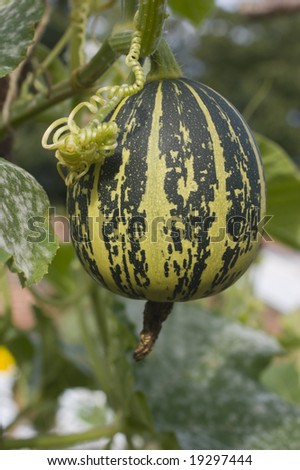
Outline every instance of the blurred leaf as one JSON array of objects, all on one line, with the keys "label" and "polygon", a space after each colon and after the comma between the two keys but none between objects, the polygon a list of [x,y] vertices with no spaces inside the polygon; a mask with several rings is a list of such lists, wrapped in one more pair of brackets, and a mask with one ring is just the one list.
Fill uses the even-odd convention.
[{"label": "blurred leaf", "polygon": [[286,315],[281,316],[280,326],[281,326],[280,336],[279,338],[281,343],[287,351],[292,351],[298,349],[300,350],[300,311],[298,310],[292,314]]},{"label": "blurred leaf", "polygon": [[178,0],[169,0],[168,3],[171,9],[176,13],[186,18],[192,22],[197,25],[202,21],[210,14],[214,7],[214,0],[184,0],[186,1]]},{"label": "blurred leaf", "polygon": [[[83,387],[93,387],[95,383],[91,376],[91,372],[86,361],[79,359],[79,350],[76,355],[69,346],[63,342],[54,322],[50,317],[46,316],[40,308],[35,307],[34,310],[36,316],[35,337],[35,342],[36,348],[31,381],[31,385],[37,390],[44,400],[51,400],[55,399],[67,388],[82,386]],[[81,358],[84,358],[84,351],[81,347]]]},{"label": "blurred leaf", "polygon": [[86,387],[92,389],[97,386],[86,359],[85,351],[82,345],[65,344],[56,323],[50,316],[45,315],[41,308],[33,307],[36,317],[35,325],[29,331],[21,331],[12,324],[10,318],[0,316],[0,336],[2,343],[11,351],[15,358],[20,372],[17,377],[16,392],[24,411],[37,430],[45,432],[51,429],[57,408],[57,399],[66,389],[74,387]]},{"label": "blurred leaf", "polygon": [[77,410],[78,416],[82,421],[91,426],[98,426],[103,425],[103,426],[107,424],[108,410],[93,403],[86,403],[84,407],[80,408]]},{"label": "blurred leaf", "polygon": [[180,449],[180,445],[179,444],[176,436],[175,433],[171,432],[167,432],[163,433],[158,433],[157,436],[159,440],[161,450],[176,450]]},{"label": "blurred leaf", "polygon": [[0,42],[1,46],[0,55],[0,77],[7,75],[12,71],[25,59],[28,48],[32,42],[34,35],[36,23],[41,19],[43,12],[43,3],[39,0],[6,0],[1,2],[0,9],[0,13],[2,20],[0,23]]},{"label": "blurred leaf", "polygon": [[267,225],[265,230],[275,239],[300,250],[300,213],[299,209],[300,203],[300,173],[298,169],[283,149],[279,145],[263,136],[256,134],[256,139],[261,152],[265,171],[267,190],[267,215],[273,215],[273,217]]},{"label": "blurred leaf", "polygon": [[[265,389],[259,382],[260,375],[272,358],[281,351],[277,342],[266,334],[227,320],[220,316],[215,316],[200,309],[198,302],[188,306],[180,304],[176,305],[173,313],[166,323],[153,352],[136,370],[137,382],[140,388],[149,398],[157,431],[172,431],[176,433],[182,449],[298,449],[300,440],[300,409],[287,403]],[[132,302],[128,302],[130,311],[137,311]]]},{"label": "blurred leaf", "polygon": [[275,359],[270,366],[266,369],[262,375],[261,382],[272,391],[288,402],[300,405],[300,349],[297,352],[290,354],[287,357]]},{"label": "blurred leaf", "polygon": [[34,355],[34,347],[32,341],[29,337],[29,335],[24,332],[15,329],[14,333],[6,342],[6,346],[11,352],[15,358],[18,366],[22,368],[23,364],[25,364],[31,361]]},{"label": "blurred leaf", "polygon": [[11,270],[19,273],[22,283],[28,286],[38,282],[48,270],[48,266],[57,251],[58,245],[48,224],[48,212],[49,202],[45,191],[31,175],[21,168],[5,160],[0,159],[0,211],[1,215],[0,224],[0,260],[6,262]]},{"label": "blurred leaf", "polygon": [[45,432],[53,427],[56,412],[57,408],[57,401],[53,399],[42,399],[39,404],[34,406],[30,413],[30,420],[33,424],[35,429],[39,432]]},{"label": "blurred leaf", "polygon": [[127,421],[132,428],[133,432],[138,432],[136,431],[140,429],[145,430],[153,430],[153,419],[149,407],[148,403],[144,395],[140,392],[134,392],[132,395],[131,400],[128,411],[128,417]]},{"label": "blurred leaf", "polygon": [[[78,275],[76,277],[76,272],[78,271],[79,263],[75,256],[75,252],[73,246],[69,243],[63,243],[60,247],[59,251],[53,260],[50,266],[46,277],[47,281],[51,283],[55,288],[58,292],[57,293],[62,295],[65,297],[67,293],[72,293],[74,290],[78,291],[79,282]],[[84,284],[85,276],[85,272],[80,268],[80,285]]]}]

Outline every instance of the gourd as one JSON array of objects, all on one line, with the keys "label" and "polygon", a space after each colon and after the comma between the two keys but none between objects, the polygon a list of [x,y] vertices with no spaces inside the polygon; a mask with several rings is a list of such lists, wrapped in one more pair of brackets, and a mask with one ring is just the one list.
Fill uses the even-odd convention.
[{"label": "gourd", "polygon": [[85,175],[68,187],[68,210],[74,247],[84,267],[95,280],[108,289],[126,297],[161,302],[188,301],[216,294],[233,284],[246,270],[256,256],[261,236],[258,230],[258,222],[262,219],[265,209],[265,191],[263,170],[259,152],[249,128],[240,114],[229,102],[207,86],[187,79],[166,80],[147,83],[142,91],[122,101],[110,117],[121,131],[113,154],[102,163],[93,164]]}]

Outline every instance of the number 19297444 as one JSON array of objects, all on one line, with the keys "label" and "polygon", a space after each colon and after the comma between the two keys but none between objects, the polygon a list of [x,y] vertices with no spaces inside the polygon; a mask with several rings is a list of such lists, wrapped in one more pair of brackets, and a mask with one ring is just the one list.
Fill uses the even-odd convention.
[{"label": "number 19297444", "polygon": [[190,465],[201,465],[210,466],[217,465],[221,466],[236,465],[247,465],[252,466],[252,459],[251,455],[246,455],[248,456],[243,455],[217,454],[212,455],[208,454],[204,455],[200,454],[198,455],[192,455],[189,457]]}]

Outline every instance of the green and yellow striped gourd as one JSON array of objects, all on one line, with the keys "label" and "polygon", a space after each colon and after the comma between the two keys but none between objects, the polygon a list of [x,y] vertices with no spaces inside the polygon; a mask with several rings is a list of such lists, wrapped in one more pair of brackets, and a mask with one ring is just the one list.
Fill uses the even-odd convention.
[{"label": "green and yellow striped gourd", "polygon": [[234,283],[246,270],[257,254],[261,237],[258,224],[265,214],[265,187],[263,170],[259,151],[247,124],[237,110],[226,100],[216,92],[204,85],[187,79],[166,79],[147,83],[141,92],[122,101],[109,118],[116,121],[119,130],[118,145],[114,153],[101,164],[93,164],[87,173],[68,189],[68,205],[73,243],[81,262],[92,277],[109,290],[127,297],[162,302],[186,301],[216,294]]}]

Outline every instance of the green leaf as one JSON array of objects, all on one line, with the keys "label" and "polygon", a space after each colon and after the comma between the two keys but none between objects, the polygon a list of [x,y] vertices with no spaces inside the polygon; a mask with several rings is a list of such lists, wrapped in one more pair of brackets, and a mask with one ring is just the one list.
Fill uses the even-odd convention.
[{"label": "green leaf", "polygon": [[214,0],[184,0],[186,1],[178,0],[169,0],[168,4],[175,13],[180,15],[186,18],[192,22],[197,25],[202,21],[210,14],[214,7]]},{"label": "green leaf", "polygon": [[9,349],[16,360],[18,367],[22,368],[26,363],[31,362],[34,354],[34,347],[32,341],[26,333],[21,331],[22,330],[15,329],[10,331],[10,335],[9,335],[5,345]]},{"label": "green leaf", "polygon": [[147,401],[144,395],[140,392],[137,391],[132,394],[131,401],[129,405],[127,422],[132,428],[135,433],[137,429],[142,429],[142,430],[146,429],[151,431],[153,428],[153,422],[152,418]]},{"label": "green leaf", "polygon": [[38,282],[48,270],[48,266],[57,251],[58,244],[49,225],[48,214],[49,202],[46,193],[36,180],[28,173],[19,167],[1,158],[0,160],[0,261],[8,264],[11,270],[19,273],[22,283],[28,286]]},{"label": "green leaf", "polygon": [[2,0],[0,3],[0,15],[2,19],[0,23],[0,42],[1,46],[0,53],[0,77],[7,75],[17,67],[26,57],[27,50],[33,39],[35,30],[35,25],[40,19],[43,13],[43,9],[42,2],[38,0]]},{"label": "green leaf", "polygon": [[287,401],[295,404],[300,405],[300,349],[294,353],[282,358],[276,358],[268,368],[264,372],[261,379],[262,383],[272,391]]},{"label": "green leaf", "polygon": [[300,250],[300,213],[299,209],[300,201],[300,172],[288,155],[279,145],[263,136],[256,134],[256,139],[261,152],[265,171],[267,191],[267,215],[273,216],[266,226],[266,231],[271,237],[292,247]]},{"label": "green leaf", "polygon": [[[212,314],[201,309],[199,301],[187,305],[177,304],[172,314],[165,324],[153,351],[145,361],[136,368],[137,385],[149,399],[157,431],[163,432],[174,431],[183,449],[298,449],[300,440],[300,408],[292,405],[264,388],[259,381],[262,372],[274,356],[282,352],[276,340],[261,332]],[[138,317],[137,312],[141,310],[141,305],[128,301],[128,312]]]},{"label": "green leaf", "polygon": [[0,264],[6,264],[10,258],[10,257],[9,253],[8,253],[1,249],[1,246],[0,249]]}]

